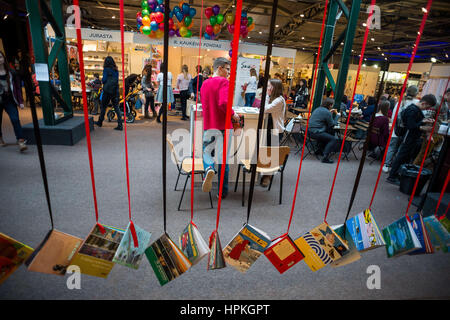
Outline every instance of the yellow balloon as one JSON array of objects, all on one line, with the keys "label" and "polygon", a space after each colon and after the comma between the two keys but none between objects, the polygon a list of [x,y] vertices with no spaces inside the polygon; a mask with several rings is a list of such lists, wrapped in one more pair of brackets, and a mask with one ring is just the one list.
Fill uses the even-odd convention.
[{"label": "yellow balloon", "polygon": [[150,24],[151,22],[149,17],[148,16],[144,16],[142,19],[142,24],[145,26],[150,26]]},{"label": "yellow balloon", "polygon": [[188,29],[184,26],[182,27],[180,27],[179,31],[180,35],[184,37],[186,35],[188,31]]},{"label": "yellow balloon", "polygon": [[156,38],[160,38],[164,36],[164,31],[163,31],[159,29],[155,32]]},{"label": "yellow balloon", "polygon": [[233,24],[234,22],[234,18],[233,14],[229,13],[227,13],[225,17],[226,22],[229,24]]}]

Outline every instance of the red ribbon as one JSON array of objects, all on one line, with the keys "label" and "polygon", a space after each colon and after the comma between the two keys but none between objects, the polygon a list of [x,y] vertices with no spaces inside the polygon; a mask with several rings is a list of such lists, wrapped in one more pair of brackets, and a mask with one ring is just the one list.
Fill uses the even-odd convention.
[{"label": "red ribbon", "polygon": [[83,107],[85,126],[86,137],[88,153],[91,179],[91,185],[92,187],[94,204],[96,220],[97,225],[102,234],[104,234],[105,230],[103,226],[98,223],[98,207],[96,194],[95,179],[93,164],[92,148],[91,141],[89,120],[87,107],[88,103],[87,102],[86,87],[84,67],[83,54],[83,50],[81,35],[81,24],[79,4],[79,0],[74,0],[75,12],[75,19],[77,39],[78,54],[80,69],[81,84],[82,90]]},{"label": "red ribbon", "polygon": [[[132,221],[131,212],[131,206],[130,187],[129,170],[128,151],[127,136],[126,113],[126,104],[125,87],[124,52],[124,1],[120,0],[120,21],[121,43],[122,70],[123,100],[123,108],[124,112],[123,119],[124,130],[125,150],[126,169],[127,187],[128,205],[130,225],[130,229],[133,239],[134,247],[138,248],[138,244],[137,235]],[[121,115],[117,115],[118,117]]]},{"label": "red ribbon", "polygon": [[370,11],[368,22],[366,26],[364,38],[360,56],[359,63],[355,80],[350,107],[349,110],[345,129],[344,134],[342,140],[340,151],[336,168],[328,200],[324,218],[325,223],[327,217],[332,196],[339,168],[344,146],[350,120],[350,117],[356,92],[357,85],[360,72],[364,56],[367,41],[369,32],[369,28],[372,20],[371,19],[373,12],[374,5],[375,7],[376,0],[372,0],[370,8],[371,8],[371,13]]},{"label": "red ribbon", "polygon": [[[428,0],[426,9],[424,12],[423,18],[420,27],[415,43],[414,48],[412,53],[404,82],[400,96],[400,98],[397,105],[400,106],[406,89],[407,83],[412,65],[414,61],[415,57],[425,25],[431,6],[433,0]],[[382,171],[382,168],[385,162],[386,157],[388,149],[389,148],[385,148],[383,159],[381,163],[378,175],[370,203],[369,208],[370,209],[373,203],[374,199],[378,186]],[[388,140],[385,146],[389,146],[395,126],[396,121],[399,113],[400,107],[398,107],[394,116]]]}]

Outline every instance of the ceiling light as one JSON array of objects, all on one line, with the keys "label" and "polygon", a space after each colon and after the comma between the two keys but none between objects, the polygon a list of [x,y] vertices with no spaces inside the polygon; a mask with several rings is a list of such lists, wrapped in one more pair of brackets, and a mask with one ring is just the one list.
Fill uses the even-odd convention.
[{"label": "ceiling light", "polygon": [[432,63],[436,63],[437,61],[438,60],[434,57],[432,57],[431,60]]},{"label": "ceiling light", "polygon": [[302,38],[300,39],[304,40],[306,38],[302,36]]},{"label": "ceiling light", "polygon": [[252,37],[248,36],[248,40],[249,39]]},{"label": "ceiling light", "polygon": [[385,57],[384,59],[387,61],[388,59]]},{"label": "ceiling light", "polygon": [[375,39],[373,38],[371,38],[371,41],[375,41]]},{"label": "ceiling light", "polygon": [[386,54],[383,53],[380,55],[384,56]]},{"label": "ceiling light", "polygon": [[379,50],[381,50],[381,48],[379,47],[376,48]]},{"label": "ceiling light", "polygon": [[361,24],[365,27],[368,25],[365,23]]},{"label": "ceiling light", "polygon": [[4,18],[2,19],[6,20],[8,18],[8,14],[5,14]]},{"label": "ceiling light", "polygon": [[299,16],[303,18],[304,16],[304,14],[302,14]]},{"label": "ceiling light", "polygon": [[305,48],[302,48],[302,50],[305,50]]},{"label": "ceiling light", "polygon": [[372,67],[377,68],[378,68],[378,65],[376,64]]},{"label": "ceiling light", "polygon": [[262,34],[262,31],[259,31],[259,34]]},{"label": "ceiling light", "polygon": [[114,14],[112,17],[112,19],[115,19],[116,18]]},{"label": "ceiling light", "polygon": [[445,56],[447,59],[449,57],[447,53],[446,52]]},{"label": "ceiling light", "polygon": [[422,11],[423,13],[427,13],[428,12],[426,8],[422,7]]},{"label": "ceiling light", "polygon": [[277,27],[279,27],[278,23],[276,26]]},{"label": "ceiling light", "polygon": [[366,64],[364,62],[363,67],[366,67]]}]

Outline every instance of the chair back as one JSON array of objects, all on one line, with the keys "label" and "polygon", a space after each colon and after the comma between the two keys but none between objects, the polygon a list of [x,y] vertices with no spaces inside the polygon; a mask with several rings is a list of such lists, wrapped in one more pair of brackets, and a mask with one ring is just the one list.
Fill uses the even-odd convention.
[{"label": "chair back", "polygon": [[[286,146],[281,146],[277,147],[260,147],[259,152],[259,157],[257,167],[259,168],[270,169],[279,167],[284,165],[290,152],[290,147]],[[272,157],[272,155],[276,155],[279,157]]]},{"label": "chair back", "polygon": [[170,134],[167,134],[166,139],[167,142],[170,150],[172,154],[177,165],[177,167],[180,162],[175,151],[174,145],[171,139],[171,138]]}]

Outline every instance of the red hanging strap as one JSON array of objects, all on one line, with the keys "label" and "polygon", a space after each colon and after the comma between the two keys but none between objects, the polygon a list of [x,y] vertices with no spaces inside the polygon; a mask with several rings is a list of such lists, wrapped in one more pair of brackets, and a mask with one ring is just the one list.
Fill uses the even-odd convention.
[{"label": "red hanging strap", "polygon": [[81,85],[82,91],[83,106],[85,126],[86,137],[88,153],[92,188],[96,220],[97,225],[102,234],[104,234],[105,230],[103,226],[98,222],[98,207],[96,194],[95,179],[93,163],[92,148],[91,141],[89,120],[87,107],[88,103],[87,102],[86,87],[84,67],[83,54],[83,48],[81,34],[81,21],[79,4],[79,0],[74,0],[75,12],[75,22],[77,38],[78,55],[80,68]]},{"label": "red hanging strap", "polygon": [[190,223],[195,226],[193,222],[194,210],[194,181],[195,173],[194,175],[195,169],[195,151],[196,129],[197,117],[198,99],[199,85],[200,67],[201,45],[202,37],[203,11],[204,2],[202,0],[201,11],[201,17],[199,33],[199,48],[197,68],[197,77],[196,98],[196,102],[193,131],[192,154],[192,163],[191,186],[191,204],[190,202],[191,210],[191,219]]},{"label": "red hanging strap", "polygon": [[[138,248],[138,241],[137,236],[131,215],[131,203],[130,190],[129,167],[128,154],[127,135],[126,114],[127,110],[126,106],[125,85],[125,78],[124,55],[124,0],[120,0],[120,21],[121,43],[122,76],[122,80],[123,106],[124,113],[123,120],[124,131],[125,149],[126,170],[127,186],[128,206],[129,214],[130,230],[134,243],[134,247]],[[116,115],[119,117],[121,115]]]},{"label": "red hanging strap", "polygon": [[236,5],[236,9],[234,27],[232,52],[230,72],[230,78],[229,82],[228,95],[227,108],[225,120],[225,131],[223,143],[222,169],[220,173],[220,181],[219,194],[217,214],[216,221],[216,229],[212,233],[217,232],[219,224],[221,204],[223,188],[223,184],[226,162],[227,164],[227,151],[228,137],[229,129],[227,129],[228,121],[231,117],[231,113],[233,104],[234,88],[235,86],[238,52],[242,9],[242,0],[237,0]]},{"label": "red hanging strap", "polygon": [[[404,82],[402,88],[399,100],[397,105],[400,106],[406,89],[407,83],[412,66],[420,41],[430,9],[432,4],[432,0],[428,0],[427,4],[420,27],[415,43],[414,48],[412,53]],[[369,206],[369,210],[373,203],[380,179],[383,165],[384,165],[388,149],[389,148],[385,148],[385,150],[378,174],[374,189],[371,200]],[[389,136],[386,146],[389,146],[395,126],[396,121],[399,113],[400,107],[398,107],[395,114],[393,120],[392,125]]]},{"label": "red hanging strap", "polygon": [[371,10],[366,27],[360,56],[359,63],[356,76],[349,110],[344,133],[342,140],[340,151],[336,168],[328,200],[324,218],[324,222],[328,222],[326,220],[328,213],[335,184],[337,176],[344,147],[349,125],[351,112],[352,112],[353,104],[356,92],[357,85],[360,72],[363,60],[370,27],[372,20],[371,18],[373,14],[373,10],[377,0],[372,0],[370,5]]},{"label": "red hanging strap", "polygon": [[[428,140],[425,151],[419,170],[417,178],[416,178],[414,186],[410,197],[406,211],[406,216],[408,216],[408,213],[418,185],[425,161],[427,157],[428,151],[431,143],[432,137],[435,131],[436,125],[444,99],[444,97],[443,97],[440,104],[435,116],[434,122],[432,127],[432,131],[430,132]],[[450,78],[449,76],[444,92],[445,93],[446,92]]]}]

